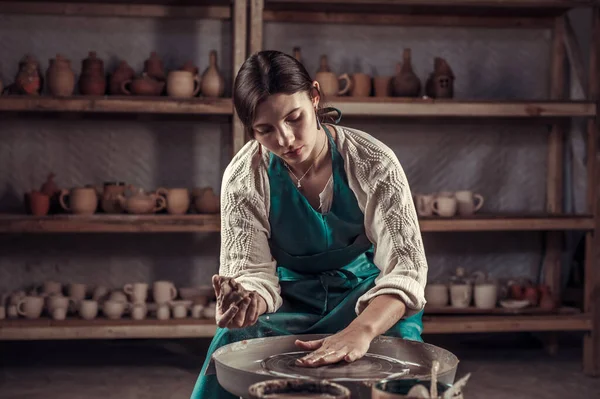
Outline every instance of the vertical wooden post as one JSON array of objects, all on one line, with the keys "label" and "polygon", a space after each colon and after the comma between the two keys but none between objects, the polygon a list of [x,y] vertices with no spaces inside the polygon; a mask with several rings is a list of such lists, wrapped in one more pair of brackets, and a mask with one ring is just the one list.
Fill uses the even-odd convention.
[{"label": "vertical wooden post", "polygon": [[[564,132],[562,124],[554,123],[549,134],[548,149],[546,195],[546,211],[550,214],[559,214],[563,212],[563,158]],[[563,99],[565,92],[565,64],[566,58],[565,37],[565,26],[563,17],[556,18],[553,32],[550,95],[551,99],[556,100]],[[549,285],[552,292],[557,298],[561,298],[561,253],[563,233],[556,231],[546,233],[546,252],[544,260],[544,282]],[[549,353],[554,354],[558,351],[558,333],[550,333],[545,335],[547,339],[546,346]]]},{"label": "vertical wooden post", "polygon": [[[247,20],[247,0],[234,0],[233,5],[232,19],[233,37],[233,77],[232,84],[239,70],[246,58],[247,50],[246,52]],[[232,129],[233,141],[232,150],[234,155],[242,148],[245,143],[245,137],[244,128],[234,108],[233,112]]]},{"label": "vertical wooden post", "polygon": [[596,102],[596,117],[588,119],[587,130],[587,209],[595,217],[595,231],[586,233],[584,308],[585,312],[590,315],[592,322],[592,330],[584,336],[583,357],[584,374],[595,376],[600,376],[600,269],[600,219],[600,184],[597,173],[600,167],[600,154],[598,154],[598,128],[599,97],[598,76],[600,72],[599,58],[600,46],[600,7],[594,7],[592,15],[592,33],[590,43],[589,96],[590,100]]},{"label": "vertical wooden post", "polygon": [[250,23],[250,53],[252,54],[259,51],[263,49],[263,20],[264,0],[251,0]]}]

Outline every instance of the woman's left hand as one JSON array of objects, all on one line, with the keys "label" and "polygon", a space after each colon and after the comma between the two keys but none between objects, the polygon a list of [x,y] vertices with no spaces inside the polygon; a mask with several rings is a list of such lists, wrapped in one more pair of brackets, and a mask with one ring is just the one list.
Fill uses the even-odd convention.
[{"label": "woman's left hand", "polygon": [[313,351],[313,352],[297,360],[296,364],[299,366],[310,367],[315,367],[339,362],[343,360],[349,363],[357,360],[363,357],[368,350],[371,342],[374,337],[365,329],[358,326],[349,325],[346,329],[324,339],[312,341],[304,341],[296,340],[295,345],[302,349]]}]

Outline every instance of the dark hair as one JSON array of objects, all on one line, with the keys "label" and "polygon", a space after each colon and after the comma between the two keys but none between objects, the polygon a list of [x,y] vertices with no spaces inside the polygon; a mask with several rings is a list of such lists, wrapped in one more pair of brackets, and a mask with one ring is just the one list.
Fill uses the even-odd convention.
[{"label": "dark hair", "polygon": [[235,80],[233,94],[233,100],[236,111],[249,136],[253,137],[252,125],[254,121],[256,108],[261,103],[269,96],[275,94],[294,94],[300,92],[306,92],[310,97],[313,86],[313,80],[302,63],[291,56],[280,51],[266,50],[251,55],[240,68]]}]

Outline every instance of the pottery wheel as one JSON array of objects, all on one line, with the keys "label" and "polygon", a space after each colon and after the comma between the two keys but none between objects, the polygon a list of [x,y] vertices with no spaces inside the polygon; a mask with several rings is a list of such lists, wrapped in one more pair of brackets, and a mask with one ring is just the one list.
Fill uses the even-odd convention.
[{"label": "pottery wheel", "polygon": [[325,379],[333,381],[361,381],[373,379],[381,379],[393,374],[410,371],[407,364],[396,359],[381,355],[368,353],[360,359],[351,363],[347,363],[343,361],[333,364],[316,367],[305,367],[296,365],[295,361],[311,352],[301,351],[299,352],[291,352],[270,356],[264,359],[261,363],[263,370],[275,376],[289,378],[310,378]]}]

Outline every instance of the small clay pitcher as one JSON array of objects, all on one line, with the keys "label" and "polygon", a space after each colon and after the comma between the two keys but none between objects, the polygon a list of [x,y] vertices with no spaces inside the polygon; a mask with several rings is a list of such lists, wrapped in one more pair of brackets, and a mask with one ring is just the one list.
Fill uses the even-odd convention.
[{"label": "small clay pitcher", "polygon": [[96,56],[96,52],[90,51],[88,57],[82,61],[82,69],[79,81],[79,89],[82,95],[100,96],[106,94],[106,77],[104,71],[104,62]]},{"label": "small clay pitcher", "polygon": [[130,81],[134,79],[135,73],[133,69],[128,65],[126,61],[121,61],[114,73],[111,75],[109,83],[109,93],[115,95],[123,95],[128,93],[123,90],[122,87],[123,82]]},{"label": "small clay pitcher", "polygon": [[[80,187],[78,188],[74,188],[70,190],[65,189],[61,191],[60,198],[59,198],[61,206],[66,210],[79,215],[91,215],[95,213],[98,203],[98,196],[95,188],[85,187]],[[69,206],[66,204],[65,197],[69,196]]]},{"label": "small clay pitcher", "polygon": [[[327,55],[321,55],[320,67],[315,76],[315,80],[319,82],[321,93],[327,96],[342,96],[348,93],[352,87],[352,81],[348,74],[343,74],[338,77],[335,73],[331,72],[328,63]],[[342,89],[340,88],[340,81],[346,82]]]},{"label": "small clay pitcher", "polygon": [[217,63],[217,52],[214,50],[212,50],[209,55],[209,65],[202,75],[201,82],[201,92],[203,96],[208,97],[219,97],[223,96],[225,87],[224,81],[223,77],[220,72]]},{"label": "small clay pitcher", "polygon": [[411,57],[411,49],[403,49],[403,62],[398,64],[396,76],[393,79],[393,95],[399,97],[418,97],[421,91],[421,82],[417,75],[413,72]]},{"label": "small clay pitcher", "polygon": [[371,93],[372,85],[371,77],[364,73],[356,73],[351,75],[351,82],[352,82],[350,91],[350,95],[354,97],[369,97]]},{"label": "small clay pitcher", "polygon": [[144,63],[144,72],[150,77],[157,80],[162,81],[166,80],[166,76],[162,60],[161,59],[156,52],[152,51],[148,59]]},{"label": "small clay pitcher", "polygon": [[188,71],[172,71],[168,73],[167,82],[167,93],[170,97],[179,98],[188,98],[195,97],[200,90],[200,77]]},{"label": "small clay pitcher", "polygon": [[75,76],[71,66],[71,61],[57,53],[56,58],[49,60],[49,67],[47,70],[46,75],[47,87],[50,94],[59,97],[65,97],[70,96],[73,94],[75,86]]}]

